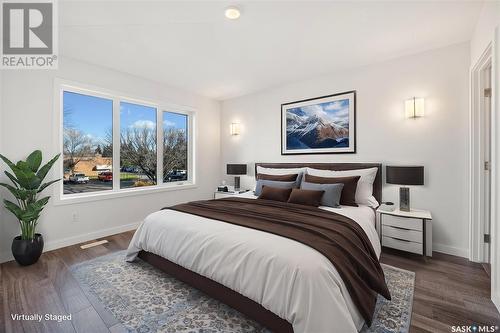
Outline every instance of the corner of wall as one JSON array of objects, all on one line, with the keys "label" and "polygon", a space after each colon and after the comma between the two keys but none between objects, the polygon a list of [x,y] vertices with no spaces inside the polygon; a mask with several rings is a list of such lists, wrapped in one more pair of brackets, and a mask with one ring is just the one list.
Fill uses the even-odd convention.
[{"label": "corner of wall", "polygon": [[497,291],[492,291],[492,300],[498,311],[500,312],[500,290],[495,290]]}]

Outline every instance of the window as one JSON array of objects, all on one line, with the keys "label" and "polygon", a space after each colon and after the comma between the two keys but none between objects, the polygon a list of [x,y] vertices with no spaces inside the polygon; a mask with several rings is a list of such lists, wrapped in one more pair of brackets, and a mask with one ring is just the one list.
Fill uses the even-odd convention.
[{"label": "window", "polygon": [[188,179],[188,115],[171,112],[163,112],[163,182],[169,182],[184,181]]},{"label": "window", "polygon": [[192,134],[193,112],[189,110],[164,107],[160,104],[142,102],[121,98],[119,94],[107,93],[98,93],[61,84],[61,103],[62,127],[61,140],[63,148],[62,171],[64,175],[63,194],[64,198],[83,197],[121,192],[125,193],[140,189],[175,188],[179,185],[193,185],[192,151]]},{"label": "window", "polygon": [[[109,140],[112,136],[113,100],[66,91],[63,95],[63,184],[64,194],[102,191],[113,189],[110,181],[112,177],[113,153],[113,147]],[[110,177],[102,177],[102,174],[108,174]]]},{"label": "window", "polygon": [[147,186],[156,185],[157,173],[157,109],[152,107],[124,102],[120,102],[120,120],[121,124],[120,135],[120,188],[140,187]]}]

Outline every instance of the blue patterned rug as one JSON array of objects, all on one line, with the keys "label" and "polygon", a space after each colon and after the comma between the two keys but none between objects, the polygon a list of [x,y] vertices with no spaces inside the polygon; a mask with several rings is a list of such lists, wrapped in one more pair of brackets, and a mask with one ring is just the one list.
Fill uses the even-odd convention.
[{"label": "blue patterned rug", "polygon": [[[268,332],[270,331],[230,307],[213,299],[201,292],[171,277],[141,260],[131,263],[124,262],[124,250],[109,255],[96,258],[71,267],[71,271],[86,294],[100,302],[121,324],[128,332],[201,332],[205,333],[232,332]],[[411,316],[414,288],[415,273],[382,264],[393,300],[387,302],[381,295],[377,301],[372,327],[363,327],[361,332],[394,333],[408,333]]]}]

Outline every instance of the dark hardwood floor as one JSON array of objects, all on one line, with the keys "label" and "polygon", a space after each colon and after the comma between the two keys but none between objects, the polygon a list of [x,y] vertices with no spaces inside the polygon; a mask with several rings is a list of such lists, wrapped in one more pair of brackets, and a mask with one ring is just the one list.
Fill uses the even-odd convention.
[{"label": "dark hardwood floor", "polygon": [[467,259],[434,252],[432,257],[425,262],[420,256],[413,255],[394,250],[384,249],[381,259],[383,263],[409,270],[416,273],[415,290],[411,326],[411,332],[451,332],[451,325],[487,325],[500,326],[500,315],[490,299],[490,279],[484,270],[481,264],[469,262]]},{"label": "dark hardwood floor", "polygon": [[[108,332],[122,332],[123,328],[113,317],[94,300],[86,296],[68,270],[71,265],[99,256],[127,248],[133,231],[106,237],[109,243],[83,250],[77,245],[72,246],[44,253],[37,264],[27,267],[20,267],[14,261],[0,265],[0,332],[47,332],[51,333],[62,332],[87,332],[91,333]],[[416,272],[416,282],[411,327],[411,332],[451,332],[451,325],[466,325],[479,324],[500,326],[500,316],[490,299],[490,281],[482,266],[457,257],[437,253],[425,262],[419,257],[392,250],[384,250],[381,261],[387,264]],[[72,320],[59,323],[51,321],[36,322],[32,321],[15,321],[10,317],[12,313],[26,314],[39,313],[72,314]]]}]

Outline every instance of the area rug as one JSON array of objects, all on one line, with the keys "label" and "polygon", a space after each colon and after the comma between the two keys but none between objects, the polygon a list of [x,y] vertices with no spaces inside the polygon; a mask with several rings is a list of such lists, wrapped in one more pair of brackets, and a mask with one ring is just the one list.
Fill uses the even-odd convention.
[{"label": "area rug", "polygon": [[[133,263],[124,262],[125,251],[121,251],[105,256],[96,258],[71,267],[72,273],[84,291],[107,310],[130,332],[204,332],[271,332],[232,308],[179,281],[139,259]],[[380,333],[408,333],[411,318],[415,273],[382,264],[392,298],[390,302],[379,296],[372,325],[361,329],[363,333],[375,332]]]}]

